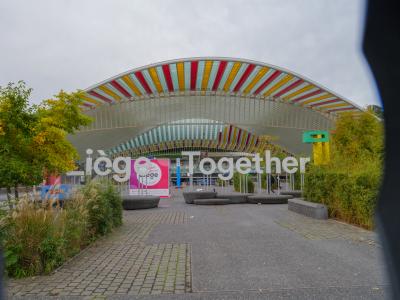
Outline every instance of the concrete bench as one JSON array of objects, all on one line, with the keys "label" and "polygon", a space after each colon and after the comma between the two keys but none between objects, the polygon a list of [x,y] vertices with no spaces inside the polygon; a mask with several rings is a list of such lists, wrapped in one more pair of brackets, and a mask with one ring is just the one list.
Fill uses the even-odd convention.
[{"label": "concrete bench", "polygon": [[213,198],[209,199],[196,199],[194,200],[194,204],[199,205],[224,205],[231,204],[231,200],[230,199],[216,198]]},{"label": "concrete bench", "polygon": [[302,200],[304,199],[298,198],[294,198],[296,199],[290,199],[288,202],[288,208],[289,210],[309,217],[317,219],[328,219],[328,211],[326,206],[322,204]]},{"label": "concrete bench", "polygon": [[298,198],[302,196],[302,191],[300,190],[290,190],[288,191],[280,191],[280,194],[283,195],[290,195],[294,197],[294,198]]},{"label": "concrete bench", "polygon": [[217,194],[216,192],[208,191],[193,191],[191,192],[183,192],[183,196],[186,203],[189,204],[193,204],[193,201],[196,199],[210,199],[215,198]]},{"label": "concrete bench", "polygon": [[247,203],[247,197],[253,194],[237,194],[231,193],[233,194],[217,194],[216,198],[227,199],[229,199],[231,204],[236,204]]},{"label": "concrete bench", "polygon": [[122,205],[125,210],[130,210],[143,209],[154,208],[158,207],[159,201],[160,201],[160,197],[156,196],[142,195],[124,195],[122,199]]},{"label": "concrete bench", "polygon": [[267,194],[265,194],[260,195],[248,196],[248,203],[256,204],[260,203],[261,204],[287,204],[289,199],[293,197],[289,195],[281,195]]}]

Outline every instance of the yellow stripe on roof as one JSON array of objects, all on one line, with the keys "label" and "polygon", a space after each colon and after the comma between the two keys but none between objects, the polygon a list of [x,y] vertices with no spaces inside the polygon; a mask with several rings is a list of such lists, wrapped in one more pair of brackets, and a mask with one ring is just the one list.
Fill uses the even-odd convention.
[{"label": "yellow stripe on roof", "polygon": [[346,103],[337,103],[339,104],[334,104],[322,107],[320,108],[324,110],[327,109],[334,108],[343,106],[347,106],[350,104]]},{"label": "yellow stripe on roof", "polygon": [[163,89],[161,83],[159,79],[155,68],[154,67],[149,69],[149,73],[151,77],[158,92],[161,93],[163,92]]},{"label": "yellow stripe on roof", "polygon": [[247,139],[249,133],[245,131],[243,131],[241,145],[240,144],[240,149],[241,149],[243,150],[245,146],[245,143]]},{"label": "yellow stripe on roof", "polygon": [[325,99],[333,97],[333,95],[332,95],[328,93],[328,94],[323,95],[306,101],[300,103],[301,106],[314,102]]},{"label": "yellow stripe on roof", "polygon": [[104,86],[100,86],[99,89],[101,90],[115,99],[115,100],[120,101],[121,97],[119,96],[108,88],[107,87],[103,85]]},{"label": "yellow stripe on roof", "polygon": [[140,91],[128,75],[126,75],[122,77],[122,79],[131,89],[134,93],[136,93],[137,96],[141,96],[143,94]]},{"label": "yellow stripe on roof", "polygon": [[205,63],[203,76],[201,89],[204,90],[208,89],[207,88],[208,82],[210,75],[210,74],[212,67],[213,61],[206,61]]},{"label": "yellow stripe on roof", "polygon": [[241,62],[235,62],[227,79],[224,86],[223,90],[226,92],[229,90],[230,86],[232,83],[242,64]]},{"label": "yellow stripe on roof", "polygon": [[264,68],[260,69],[258,73],[243,91],[245,95],[246,94],[249,93],[251,90],[259,81],[269,70],[269,68],[267,67],[262,67]]},{"label": "yellow stripe on roof", "polygon": [[97,106],[101,105],[100,101],[96,100],[85,95],[82,95],[81,98],[87,101],[96,105]]},{"label": "yellow stripe on roof", "polygon": [[263,94],[263,96],[268,96],[272,94],[275,91],[292,79],[295,76],[288,74],[287,74],[278,82]]},{"label": "yellow stripe on roof", "polygon": [[302,93],[310,90],[316,86],[310,84],[306,86],[288,95],[282,98],[285,100],[289,100]]},{"label": "yellow stripe on roof", "polygon": [[238,128],[236,127],[234,127],[233,133],[231,139],[231,146],[235,146],[236,145],[236,141],[238,132]]},{"label": "yellow stripe on roof", "polygon": [[176,64],[177,68],[178,78],[179,87],[180,91],[184,91],[185,89],[184,67],[184,63],[182,62],[180,62]]}]

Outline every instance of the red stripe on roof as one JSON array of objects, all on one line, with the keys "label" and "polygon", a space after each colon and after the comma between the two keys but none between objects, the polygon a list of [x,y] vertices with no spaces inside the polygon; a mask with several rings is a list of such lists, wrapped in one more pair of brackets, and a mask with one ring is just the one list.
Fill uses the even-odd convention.
[{"label": "red stripe on roof", "polygon": [[292,89],[293,89],[305,81],[301,80],[303,79],[299,79],[293,83],[282,90],[278,93],[273,96],[275,97],[279,97]]},{"label": "red stripe on roof", "polygon": [[294,99],[290,102],[297,102],[310,97],[313,96],[317,95],[323,92],[322,90],[319,90],[312,92],[304,95],[295,99]]},{"label": "red stripe on roof", "polygon": [[230,142],[232,131],[232,125],[229,126],[229,131],[228,135],[227,144],[231,143]]},{"label": "red stripe on roof", "polygon": [[218,134],[218,142],[217,147],[219,147],[222,139],[222,133],[221,130]]},{"label": "red stripe on roof", "polygon": [[135,73],[135,74],[137,78],[141,84],[144,89],[145,89],[148,94],[152,94],[152,92],[142,73],[140,72],[142,71],[138,71],[136,72]]},{"label": "red stripe on roof", "polygon": [[249,132],[246,140],[245,147],[246,148],[247,147],[249,140],[251,136],[251,135]]},{"label": "red stripe on roof", "polygon": [[114,80],[109,83],[120,92],[126,97],[131,97],[133,96],[129,94],[128,91],[127,91],[116,81]]},{"label": "red stripe on roof", "polygon": [[335,99],[325,101],[310,105],[310,107],[314,107],[330,103],[333,103],[341,101],[341,100],[337,98]]},{"label": "red stripe on roof", "polygon": [[221,61],[218,68],[215,80],[213,85],[212,90],[215,91],[218,89],[219,84],[221,80],[227,65],[227,61]]},{"label": "red stripe on roof", "polygon": [[174,90],[171,76],[170,72],[169,65],[166,64],[162,66],[163,73],[168,87],[169,92],[173,92]]},{"label": "red stripe on roof", "polygon": [[254,93],[256,95],[260,93],[267,85],[279,76],[282,72],[278,70],[275,70],[273,74],[268,78],[265,81]]},{"label": "red stripe on roof", "polygon": [[240,146],[240,140],[242,132],[242,129],[239,129],[238,136],[236,141],[236,145],[235,150]]},{"label": "red stripe on roof", "polygon": [[110,103],[114,102],[108,98],[107,98],[100,94],[94,91],[91,91],[87,92],[91,95],[92,95],[109,103]]},{"label": "red stripe on roof", "polygon": [[91,105],[87,103],[82,103],[83,106],[90,107],[91,108],[95,106],[93,105]]},{"label": "red stripe on roof", "polygon": [[192,91],[196,90],[197,71],[198,69],[198,61],[192,61],[191,64],[191,75],[190,88]]},{"label": "red stripe on roof", "polygon": [[238,91],[254,69],[255,67],[255,65],[251,64],[249,65],[248,65],[245,71],[240,79],[236,85],[233,91],[236,92]]}]

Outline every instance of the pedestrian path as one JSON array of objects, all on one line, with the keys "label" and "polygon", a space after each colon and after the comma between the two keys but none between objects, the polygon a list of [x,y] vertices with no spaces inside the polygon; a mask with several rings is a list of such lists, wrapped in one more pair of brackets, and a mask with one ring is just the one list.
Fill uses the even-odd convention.
[{"label": "pedestrian path", "polygon": [[286,205],[263,205],[249,204],[218,206],[199,206],[185,204],[179,191],[171,199],[162,200],[159,209],[124,211],[124,225],[111,234],[99,240],[50,275],[18,280],[8,280],[8,294],[12,297],[58,298],[71,296],[75,298],[92,299],[96,297],[107,297],[111,299],[129,299],[137,294],[145,299],[243,299],[278,298],[311,299],[323,299],[325,294],[332,299],[358,298],[379,299],[387,295],[387,285],[381,247],[375,233],[333,220],[324,221],[311,219],[288,211]]}]

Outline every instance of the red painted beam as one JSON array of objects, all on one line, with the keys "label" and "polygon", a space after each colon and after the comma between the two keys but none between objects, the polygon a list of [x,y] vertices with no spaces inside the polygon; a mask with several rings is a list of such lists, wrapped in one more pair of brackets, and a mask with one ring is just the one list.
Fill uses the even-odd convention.
[{"label": "red painted beam", "polygon": [[236,92],[238,92],[241,87],[249,76],[254,69],[255,67],[255,65],[251,64],[249,65],[248,65],[245,71],[240,79],[236,85],[233,91]]},{"label": "red painted beam", "polygon": [[266,79],[262,85],[261,84],[254,93],[256,95],[257,95],[270,83],[279,76],[282,72],[278,70],[275,70],[273,74],[268,78]]},{"label": "red painted beam", "polygon": [[215,80],[213,85],[212,90],[215,91],[218,89],[220,81],[221,81],[223,75],[227,65],[227,61],[221,61],[218,68]]}]

